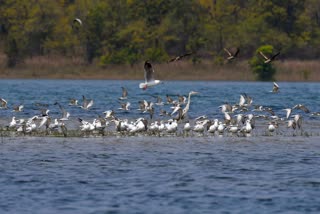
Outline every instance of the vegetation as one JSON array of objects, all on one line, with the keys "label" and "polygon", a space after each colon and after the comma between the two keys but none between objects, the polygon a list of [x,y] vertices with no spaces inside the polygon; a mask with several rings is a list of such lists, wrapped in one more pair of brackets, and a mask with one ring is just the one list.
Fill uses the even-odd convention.
[{"label": "vegetation", "polygon": [[[6,54],[8,67],[13,67],[29,58],[37,56],[60,56],[72,58],[83,58],[88,65],[93,63],[103,66],[107,66],[111,64],[124,64],[132,66],[146,59],[161,63],[167,61],[170,57],[189,52],[196,52],[190,59],[194,64],[202,59],[211,60],[221,64],[221,58],[225,56],[224,47],[231,48],[240,47],[240,58],[248,59],[256,54],[256,48],[269,43],[276,50],[281,50],[281,58],[317,59],[320,53],[320,0],[287,0],[283,1],[273,0],[268,1],[262,0],[121,0],[18,0],[0,0],[0,50]],[[266,77],[258,69],[259,65],[252,61],[253,69],[260,75],[259,79],[272,79],[273,75]],[[75,18],[80,18],[83,24],[76,26],[72,23]],[[273,72],[272,66],[260,68]]]},{"label": "vegetation", "polygon": [[253,71],[257,76],[257,79],[263,81],[269,81],[274,80],[274,76],[276,72],[276,70],[272,63],[265,63],[265,59],[262,58],[260,54],[261,52],[262,54],[271,56],[274,54],[273,51],[273,46],[269,45],[265,45],[260,47],[256,50],[256,53],[249,62],[250,65]]}]

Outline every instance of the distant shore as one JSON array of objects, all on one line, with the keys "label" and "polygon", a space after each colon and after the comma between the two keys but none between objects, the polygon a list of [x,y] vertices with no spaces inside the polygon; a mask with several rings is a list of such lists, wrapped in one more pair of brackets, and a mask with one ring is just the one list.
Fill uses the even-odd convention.
[{"label": "distant shore", "polygon": [[[0,59],[0,78],[5,79],[114,79],[139,80],[144,78],[143,62],[136,64],[132,66],[128,65],[110,65],[102,67],[96,64],[88,65],[77,59],[73,59],[57,57],[37,57],[26,59],[24,63],[20,64],[16,67],[10,69],[6,67],[4,58]],[[198,64],[194,64],[189,61],[180,61],[167,64],[167,63],[158,64],[153,63],[157,78],[163,80],[201,80],[224,81],[255,81],[255,77],[250,68],[247,61],[235,61],[231,63],[226,63],[222,65],[217,65],[209,60],[203,60]],[[320,69],[320,62],[315,60],[304,61],[300,60],[286,60],[282,61],[275,61],[274,64],[277,70],[275,77],[275,81],[309,81],[311,82],[320,81],[320,76],[318,72]]]}]

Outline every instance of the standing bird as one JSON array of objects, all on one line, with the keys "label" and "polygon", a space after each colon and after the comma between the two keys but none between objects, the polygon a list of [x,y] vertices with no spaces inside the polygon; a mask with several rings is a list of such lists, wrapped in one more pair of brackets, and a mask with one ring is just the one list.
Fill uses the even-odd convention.
[{"label": "standing bird", "polygon": [[200,92],[190,91],[188,97],[188,101],[186,105],[182,111],[181,119],[184,119],[190,107],[191,99],[191,95],[197,94]]},{"label": "standing bird", "polygon": [[238,47],[234,53],[230,52],[228,49],[224,48],[224,50],[228,55],[227,60],[229,61],[235,59],[238,55],[240,51],[240,50]]},{"label": "standing bird", "polygon": [[185,53],[185,54],[174,57],[167,61],[167,63],[174,62],[180,60],[185,57],[189,56],[193,54],[193,52],[189,52],[191,53]]},{"label": "standing bird", "polygon": [[279,52],[278,52],[270,57],[271,58],[268,57],[260,51],[259,50],[259,54],[265,59],[264,63],[266,64],[270,63],[275,60],[275,58],[281,53]]},{"label": "standing bird", "polygon": [[122,89],[122,96],[118,98],[120,99],[118,100],[123,100],[127,99],[128,93],[126,88],[125,87],[121,87]]},{"label": "standing bird", "polygon": [[144,65],[144,76],[145,82],[139,84],[139,88],[145,90],[149,87],[157,85],[161,83],[161,81],[159,80],[155,80],[154,77],[154,70],[151,63],[148,61],[146,61]]}]

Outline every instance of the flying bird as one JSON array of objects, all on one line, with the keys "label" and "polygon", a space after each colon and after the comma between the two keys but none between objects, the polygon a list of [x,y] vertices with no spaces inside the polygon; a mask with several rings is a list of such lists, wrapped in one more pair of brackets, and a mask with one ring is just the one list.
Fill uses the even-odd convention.
[{"label": "flying bird", "polygon": [[78,28],[82,26],[83,24],[81,20],[82,19],[76,18],[74,20],[73,18],[72,27],[73,28]]},{"label": "flying bird", "polygon": [[273,82],[273,87],[272,92],[274,93],[278,93],[279,92],[279,88],[280,88],[278,84],[275,82]]},{"label": "flying bird", "polygon": [[278,52],[270,57],[267,57],[263,52],[259,51],[259,54],[265,59],[264,63],[266,64],[270,63],[275,60],[275,58],[281,53],[279,52]]},{"label": "flying bird", "polygon": [[238,55],[240,51],[240,50],[238,47],[234,53],[233,53],[227,49],[225,47],[224,50],[228,55],[227,60],[229,61],[235,59]]},{"label": "flying bird", "polygon": [[83,102],[82,106],[79,107],[86,110],[88,110],[91,106],[92,108],[93,103],[94,103],[92,99],[90,100],[86,99],[86,98],[83,94]]},{"label": "flying bird", "polygon": [[125,87],[121,87],[122,89],[122,96],[118,98],[121,100],[123,100],[127,99],[128,93],[126,88]]},{"label": "flying bird", "polygon": [[144,76],[145,82],[139,84],[139,88],[145,90],[149,87],[157,85],[161,83],[161,81],[159,80],[155,80],[154,77],[154,70],[152,64],[148,61],[146,61],[144,65]]},{"label": "flying bird", "polygon": [[167,61],[167,63],[174,62],[180,60],[185,57],[189,56],[193,54],[193,52],[189,52],[191,53],[185,53],[185,54],[174,57]]}]

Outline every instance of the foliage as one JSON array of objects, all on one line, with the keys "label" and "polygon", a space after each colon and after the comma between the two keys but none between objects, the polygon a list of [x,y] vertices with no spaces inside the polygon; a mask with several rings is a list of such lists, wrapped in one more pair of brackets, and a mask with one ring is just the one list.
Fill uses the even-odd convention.
[{"label": "foliage", "polygon": [[[268,1],[262,0],[164,0],[62,0],[55,1],[49,0],[0,0],[0,50],[6,54],[8,59],[8,66],[14,66],[18,63],[22,63],[25,58],[37,55],[47,55],[56,54],[66,56],[81,56],[91,63],[98,61],[101,65],[114,64],[134,64],[148,59],[159,62],[164,62],[171,57],[192,51],[199,53],[186,60],[197,60],[201,57],[206,57],[219,63],[224,55],[223,47],[240,47],[242,59],[249,58],[260,45],[269,44],[277,49],[281,49],[286,58],[316,58],[320,56],[320,4],[318,0],[290,0],[284,1],[272,0]],[[73,27],[73,18],[80,18],[84,24],[78,28]]]},{"label": "foliage", "polygon": [[267,56],[270,56],[275,53],[273,53],[274,48],[270,45],[266,45],[259,47],[256,51],[254,56],[250,59],[249,63],[252,70],[257,76],[257,80],[264,81],[269,81],[273,80],[276,70],[272,63],[265,63],[265,61],[262,57],[259,52],[261,52]]}]

